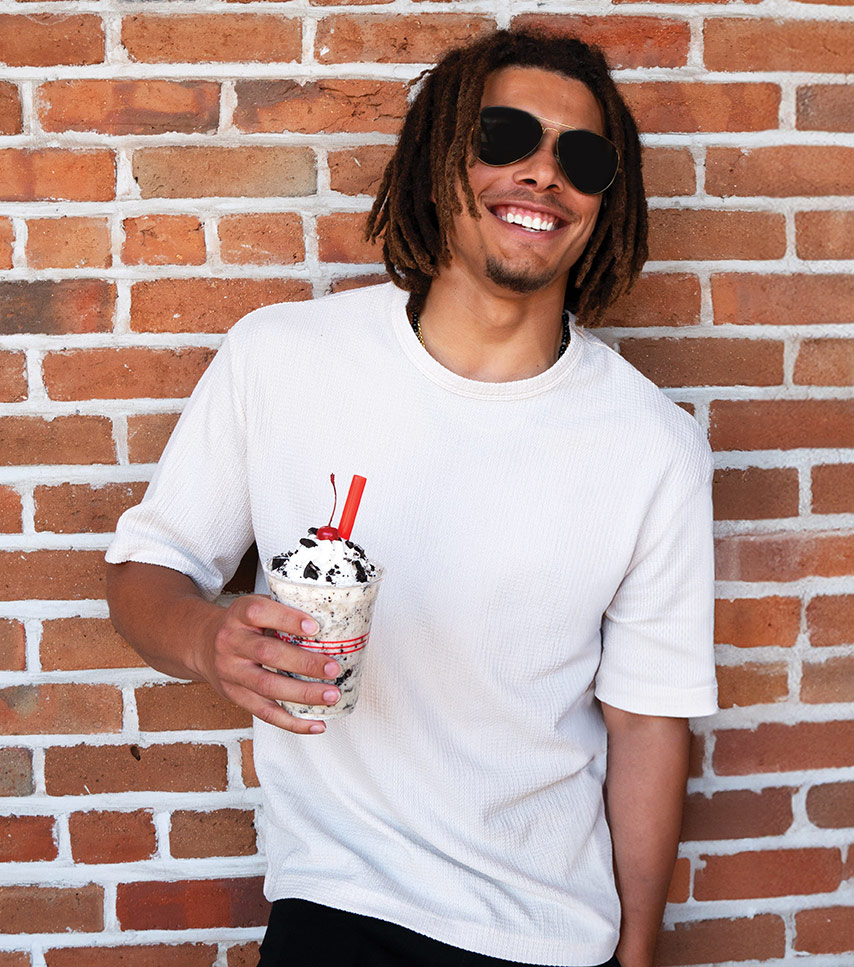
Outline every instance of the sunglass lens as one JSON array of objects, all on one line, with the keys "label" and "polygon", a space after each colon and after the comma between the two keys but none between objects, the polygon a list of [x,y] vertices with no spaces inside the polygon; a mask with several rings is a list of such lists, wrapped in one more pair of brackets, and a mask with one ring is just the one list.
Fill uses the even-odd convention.
[{"label": "sunglass lens", "polygon": [[480,142],[479,159],[487,164],[497,166],[507,165],[524,158],[536,148],[542,136],[542,127],[535,117],[525,111],[504,107],[487,107],[482,110],[480,116]]},{"label": "sunglass lens", "polygon": [[558,142],[558,152],[561,165],[575,188],[583,193],[594,194],[604,191],[612,182],[618,170],[619,156],[616,147],[608,140],[592,132],[584,130],[571,130],[560,135]]}]

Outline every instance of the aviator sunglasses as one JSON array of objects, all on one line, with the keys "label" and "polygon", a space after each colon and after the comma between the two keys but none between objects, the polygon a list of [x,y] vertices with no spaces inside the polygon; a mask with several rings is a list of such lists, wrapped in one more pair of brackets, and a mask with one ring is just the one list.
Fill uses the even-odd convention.
[{"label": "aviator sunglasses", "polygon": [[[518,162],[532,154],[538,147],[547,130],[560,131],[552,126],[559,123],[519,109],[503,106],[484,107],[480,113],[480,135],[479,160],[490,166],[503,166]],[[585,194],[598,194],[604,192],[613,182],[619,169],[620,158],[618,148],[609,140],[589,130],[570,128],[559,133],[555,145],[554,154],[564,174],[576,189]]]}]

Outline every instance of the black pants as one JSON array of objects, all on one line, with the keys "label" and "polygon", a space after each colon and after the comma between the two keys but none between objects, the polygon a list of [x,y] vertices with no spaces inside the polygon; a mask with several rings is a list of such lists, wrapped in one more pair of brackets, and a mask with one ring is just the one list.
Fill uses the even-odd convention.
[{"label": "black pants", "polygon": [[[260,951],[259,967],[295,967],[310,963],[314,967],[531,967],[506,960],[462,950],[382,920],[329,908],[304,900],[288,899],[274,901],[267,930]],[[615,957],[599,967],[620,967]]]}]

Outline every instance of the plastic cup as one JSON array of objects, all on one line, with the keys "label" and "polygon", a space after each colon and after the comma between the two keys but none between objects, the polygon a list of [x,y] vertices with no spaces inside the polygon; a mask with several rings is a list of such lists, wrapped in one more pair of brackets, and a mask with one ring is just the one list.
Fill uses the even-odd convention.
[{"label": "plastic cup", "polygon": [[[339,665],[340,673],[334,682],[341,692],[340,700],[333,706],[313,705],[283,701],[279,703],[296,718],[325,719],[351,714],[357,703],[361,681],[364,651],[369,638],[373,609],[384,569],[378,567],[376,576],[368,582],[353,585],[339,586],[291,581],[271,571],[269,561],[264,569],[273,600],[311,615],[319,625],[318,633],[310,638],[275,632],[280,639],[311,651],[333,657]],[[327,681],[284,671],[279,669],[279,673],[303,681]]]}]

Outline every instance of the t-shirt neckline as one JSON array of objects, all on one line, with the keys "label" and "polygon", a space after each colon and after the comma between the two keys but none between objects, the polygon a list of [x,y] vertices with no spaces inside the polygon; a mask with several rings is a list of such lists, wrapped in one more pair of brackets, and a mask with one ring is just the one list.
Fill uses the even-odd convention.
[{"label": "t-shirt neckline", "polygon": [[571,338],[565,351],[550,368],[532,377],[504,382],[487,382],[469,379],[449,370],[430,355],[420,343],[411,326],[406,310],[409,294],[389,283],[391,302],[389,314],[395,334],[405,355],[423,375],[447,391],[470,398],[498,400],[515,400],[527,398],[547,392],[564,379],[577,364],[581,354],[583,338],[575,322],[575,318],[570,314],[570,326]]}]

